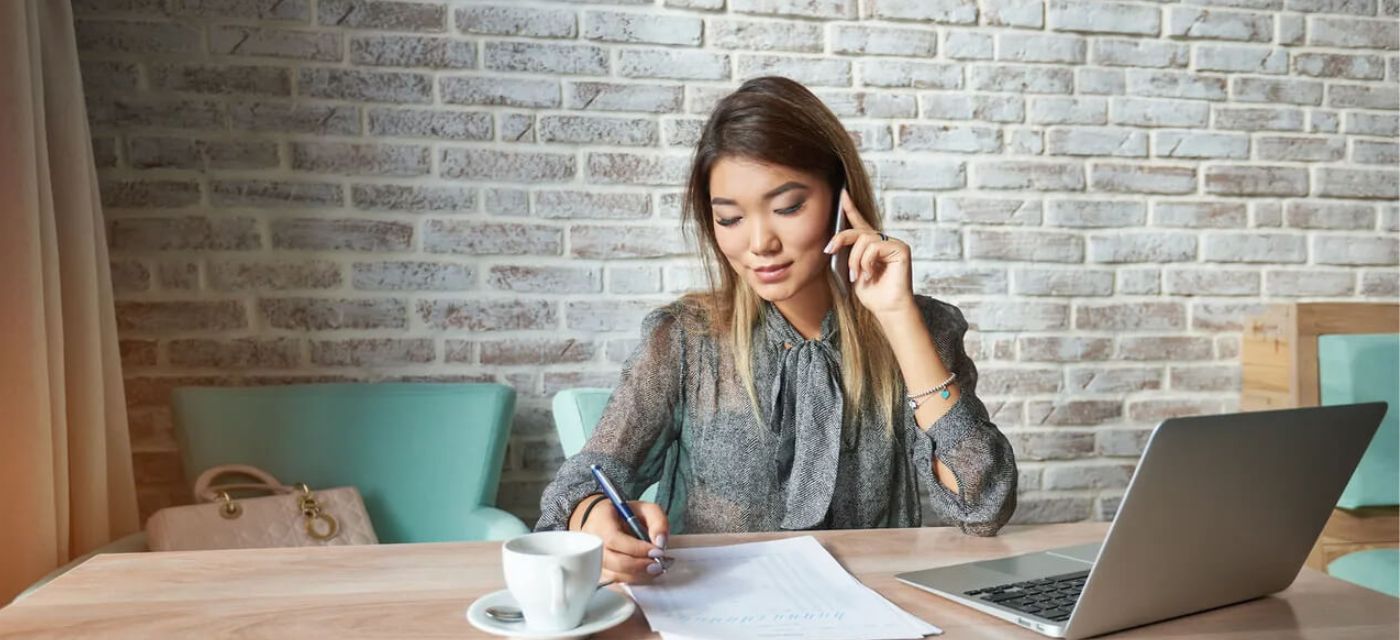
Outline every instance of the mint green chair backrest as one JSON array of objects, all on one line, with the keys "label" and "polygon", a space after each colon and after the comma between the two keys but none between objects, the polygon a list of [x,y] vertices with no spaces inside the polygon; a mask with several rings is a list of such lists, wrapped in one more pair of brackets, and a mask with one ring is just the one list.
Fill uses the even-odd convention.
[{"label": "mint green chair backrest", "polygon": [[1389,406],[1378,430],[1337,505],[1348,509],[1369,506],[1391,506],[1400,504],[1400,414],[1397,409],[1400,405],[1400,334],[1354,334],[1350,335],[1323,335],[1318,338],[1318,361],[1321,404],[1326,405],[1376,401],[1386,401]]},{"label": "mint green chair backrest", "polygon": [[[606,407],[612,393],[610,389],[595,388],[566,389],[556,394],[553,400],[553,415],[557,433],[565,456],[572,457],[578,453],[592,434]],[[645,501],[654,501],[657,490],[656,485],[651,485],[638,499]]]},{"label": "mint green chair backrest", "polygon": [[224,464],[250,464],[266,470],[285,483],[305,482],[314,489],[353,485],[359,490],[381,543],[502,539],[529,531],[523,522],[494,506],[515,402],[514,389],[497,384],[358,383],[219,388],[186,387],[173,392],[174,420],[187,478],[192,479],[208,467]]}]

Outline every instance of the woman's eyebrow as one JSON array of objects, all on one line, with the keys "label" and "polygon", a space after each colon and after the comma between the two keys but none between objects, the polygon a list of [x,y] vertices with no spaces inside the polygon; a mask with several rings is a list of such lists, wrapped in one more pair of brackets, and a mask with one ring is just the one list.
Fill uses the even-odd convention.
[{"label": "woman's eyebrow", "polygon": [[[794,181],[789,181],[764,194],[762,198],[766,201],[776,197],[786,192],[796,189],[809,189],[807,185]],[[732,205],[738,204],[732,199],[720,197],[716,197],[711,200],[711,206]]]},{"label": "woman's eyebrow", "polygon": [[769,200],[788,191],[796,189],[808,189],[807,185],[794,181],[790,181],[770,191],[763,196],[764,200]]}]

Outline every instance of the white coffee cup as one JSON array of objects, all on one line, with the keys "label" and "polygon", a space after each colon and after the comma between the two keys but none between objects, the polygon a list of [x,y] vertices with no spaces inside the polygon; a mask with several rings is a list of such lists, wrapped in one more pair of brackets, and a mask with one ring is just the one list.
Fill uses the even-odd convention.
[{"label": "white coffee cup", "polygon": [[503,567],[507,586],[524,614],[527,629],[538,631],[563,631],[579,626],[598,584],[601,573],[602,540],[593,534],[565,531],[552,531],[521,535],[503,544]]}]

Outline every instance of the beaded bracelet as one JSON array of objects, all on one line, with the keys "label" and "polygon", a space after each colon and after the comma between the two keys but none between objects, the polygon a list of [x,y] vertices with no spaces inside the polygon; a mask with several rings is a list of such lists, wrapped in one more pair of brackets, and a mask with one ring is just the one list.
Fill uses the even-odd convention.
[{"label": "beaded bracelet", "polygon": [[953,383],[957,376],[956,372],[952,372],[948,378],[940,384],[928,390],[918,394],[913,394],[907,395],[907,401],[910,408],[916,411],[922,404],[921,399],[937,393],[944,399],[948,399],[951,395],[947,387]]}]

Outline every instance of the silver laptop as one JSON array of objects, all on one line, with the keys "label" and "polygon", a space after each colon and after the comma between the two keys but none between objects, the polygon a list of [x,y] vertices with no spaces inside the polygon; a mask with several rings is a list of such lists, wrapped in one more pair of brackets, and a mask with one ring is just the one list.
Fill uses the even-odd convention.
[{"label": "silver laptop", "polygon": [[896,579],[1052,637],[1085,638],[1248,600],[1286,589],[1297,575],[1379,425],[1388,405],[1373,403],[1169,419],[1154,430],[1104,542],[901,574]]}]

